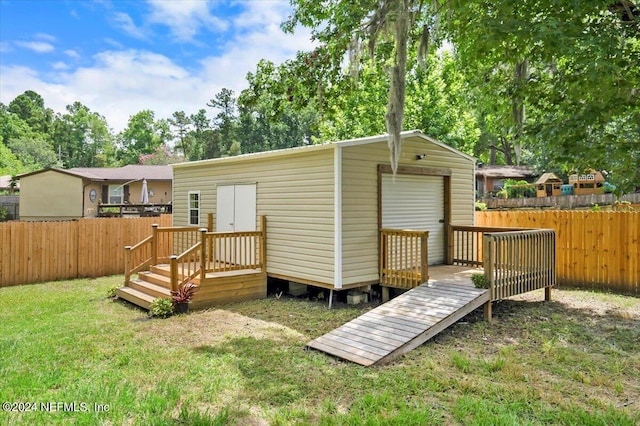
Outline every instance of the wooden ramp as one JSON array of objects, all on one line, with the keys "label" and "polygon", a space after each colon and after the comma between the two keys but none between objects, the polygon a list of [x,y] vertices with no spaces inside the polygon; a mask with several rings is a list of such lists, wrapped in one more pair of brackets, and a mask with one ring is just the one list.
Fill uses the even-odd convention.
[{"label": "wooden ramp", "polygon": [[436,282],[421,285],[403,294],[332,331],[310,342],[308,347],[366,366],[385,364],[419,346],[485,303],[489,301],[488,290],[448,283]]}]

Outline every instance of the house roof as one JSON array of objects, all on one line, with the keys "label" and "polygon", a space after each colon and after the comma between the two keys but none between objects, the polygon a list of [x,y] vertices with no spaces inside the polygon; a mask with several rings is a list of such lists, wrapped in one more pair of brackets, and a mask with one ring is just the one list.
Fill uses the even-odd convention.
[{"label": "house roof", "polygon": [[[11,181],[13,177],[12,175],[2,175],[4,176],[0,176],[0,189],[6,189],[11,188]],[[16,182],[16,188],[19,188],[19,184],[20,183]]]},{"label": "house roof", "polygon": [[541,184],[546,182],[550,180],[553,181],[561,182],[563,181],[559,178],[553,173],[544,173],[535,183],[537,184]]},{"label": "house roof", "polygon": [[[292,155],[327,149],[333,149],[337,147],[344,147],[362,145],[381,142],[388,140],[388,134],[382,134],[382,135],[339,141],[275,150],[244,154],[231,157],[225,157],[187,162],[174,164],[170,165],[175,168],[182,168],[200,165],[243,161],[247,159],[254,159]],[[475,161],[475,158],[430,137],[417,130],[401,132],[401,139],[417,138],[430,142],[445,149],[455,153],[471,161]]]},{"label": "house roof", "polygon": [[172,170],[170,166],[144,165],[128,165],[123,167],[113,168],[82,168],[60,169],[56,168],[46,169],[17,176],[21,178],[48,171],[54,171],[96,181],[105,181],[109,180],[116,181],[133,181],[145,179],[150,180],[163,180],[172,181]]},{"label": "house roof", "polygon": [[521,178],[528,178],[536,176],[536,172],[531,167],[527,166],[498,165],[485,165],[476,169],[476,176],[482,176],[490,178],[508,178],[512,179]]}]

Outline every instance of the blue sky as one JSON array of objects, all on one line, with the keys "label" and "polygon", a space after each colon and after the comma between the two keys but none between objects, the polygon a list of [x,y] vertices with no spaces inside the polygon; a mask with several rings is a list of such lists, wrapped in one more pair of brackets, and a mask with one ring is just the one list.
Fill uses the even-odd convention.
[{"label": "blue sky", "polygon": [[33,90],[42,95],[47,107],[62,113],[66,105],[79,101],[107,118],[109,125],[116,131],[123,130],[130,116],[144,109],[154,110],[157,118],[168,118],[174,111],[183,110],[190,114],[206,107],[206,103],[225,86],[239,93],[246,86],[245,75],[253,70],[260,59],[267,59],[278,63],[294,57],[297,51],[312,49],[308,29],[298,29],[294,35],[284,34],[279,26],[291,11],[288,0],[209,1],[199,0],[0,0],[0,101],[6,104],[26,90]]}]

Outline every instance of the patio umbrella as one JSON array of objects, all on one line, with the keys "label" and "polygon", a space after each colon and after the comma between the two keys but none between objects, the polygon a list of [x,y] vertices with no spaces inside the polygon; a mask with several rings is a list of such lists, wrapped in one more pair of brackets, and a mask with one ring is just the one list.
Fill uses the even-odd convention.
[{"label": "patio umbrella", "polygon": [[149,202],[148,191],[147,187],[147,183],[146,179],[143,179],[142,183],[141,198],[141,203],[144,204],[148,204]]}]

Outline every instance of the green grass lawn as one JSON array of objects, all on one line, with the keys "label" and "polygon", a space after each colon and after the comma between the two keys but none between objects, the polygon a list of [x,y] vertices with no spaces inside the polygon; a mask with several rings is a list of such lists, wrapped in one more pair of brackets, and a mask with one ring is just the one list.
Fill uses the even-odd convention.
[{"label": "green grass lawn", "polygon": [[540,424],[593,425],[640,425],[640,298],[573,290],[554,290],[554,301],[545,304],[541,293],[495,304],[493,324],[484,323],[481,312],[475,312],[424,345],[385,367],[367,368],[344,362],[319,352],[305,350],[305,343],[366,311],[370,306],[329,309],[321,302],[272,298],[162,319],[149,319],[145,312],[127,304],[105,298],[109,288],[124,281],[121,276],[89,280],[76,280],[0,289],[0,402],[16,402],[8,409],[37,409],[24,412],[0,412],[0,424],[112,424],[116,425],[233,424],[417,425],[438,424],[491,425]]}]

